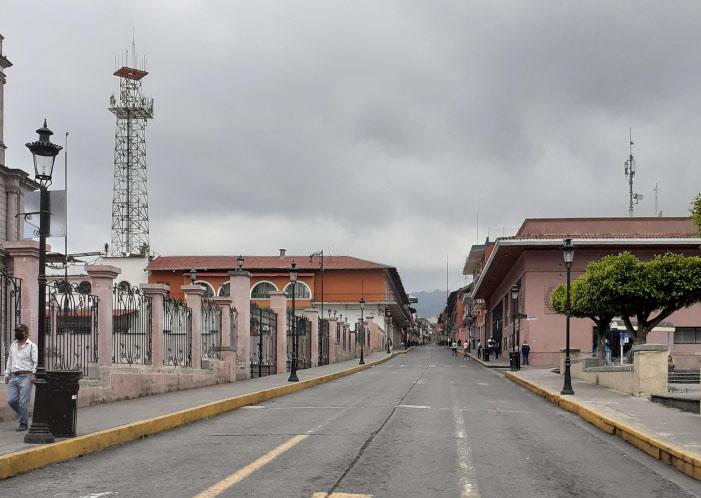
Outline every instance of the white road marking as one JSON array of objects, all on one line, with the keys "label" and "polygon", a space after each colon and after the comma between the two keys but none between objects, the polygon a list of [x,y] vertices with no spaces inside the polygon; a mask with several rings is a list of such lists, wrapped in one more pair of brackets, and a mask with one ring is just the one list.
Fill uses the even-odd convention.
[{"label": "white road marking", "polygon": [[488,412],[501,413],[509,413],[528,414],[532,414],[529,411],[515,410],[495,409],[489,409],[485,410]]},{"label": "white road marking", "polygon": [[262,409],[267,408],[266,406],[258,405],[249,405],[241,407],[241,409]]},{"label": "white road marking", "polygon": [[435,364],[431,364],[430,363],[429,368],[436,368],[436,365]]},{"label": "white road marking", "polygon": [[79,498],[100,498],[106,496],[115,495],[119,494],[116,492],[103,492],[99,493],[96,493],[88,495]]},{"label": "white road marking", "polygon": [[426,378],[421,378],[415,383],[424,385],[428,383]]},{"label": "white road marking", "polygon": [[480,386],[488,386],[488,383],[480,382],[476,383]]},{"label": "white road marking", "polygon": [[424,409],[431,409],[431,406],[427,405],[408,405],[402,404],[400,405],[396,405],[397,408],[405,408]]},{"label": "white road marking", "polygon": [[[455,434],[459,473],[459,490],[461,498],[480,498],[479,490],[477,485],[475,468],[472,460],[472,456],[463,415],[463,410],[459,409],[454,409],[453,414],[455,422]],[[456,402],[455,388],[453,388],[453,398]]]}]

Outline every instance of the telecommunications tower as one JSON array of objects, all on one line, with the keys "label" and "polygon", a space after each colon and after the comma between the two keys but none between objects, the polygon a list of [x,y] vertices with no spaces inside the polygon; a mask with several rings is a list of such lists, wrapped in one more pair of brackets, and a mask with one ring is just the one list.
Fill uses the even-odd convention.
[{"label": "telecommunications tower", "polygon": [[636,163],[632,151],[632,146],[634,143],[632,140],[632,130],[629,131],[629,159],[624,163],[625,167],[625,175],[628,180],[629,186],[629,215],[631,218],[634,214],[634,201],[636,205],[643,198],[643,194],[633,193],[633,184],[636,171]]},{"label": "telecommunications tower", "polygon": [[112,214],[111,245],[110,254],[114,256],[137,254],[147,255],[150,251],[147,182],[146,148],[145,129],[148,120],[153,118],[153,99],[142,96],[141,81],[147,74],[145,57],[139,59],[136,53],[134,41],[132,41],[132,49],[116,59],[114,75],[119,78],[119,97],[111,96],[109,109],[116,117]]}]

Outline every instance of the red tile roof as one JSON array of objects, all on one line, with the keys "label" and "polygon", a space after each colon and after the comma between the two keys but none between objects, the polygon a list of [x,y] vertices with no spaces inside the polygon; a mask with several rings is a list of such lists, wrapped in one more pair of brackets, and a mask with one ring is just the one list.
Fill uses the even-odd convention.
[{"label": "red tile roof", "polygon": [[520,236],[501,237],[497,240],[532,240],[541,239],[546,240],[553,239],[557,240],[566,238],[577,239],[667,239],[681,239],[696,238],[699,236],[692,233],[688,235],[676,233],[635,233],[631,234],[613,233],[582,233],[578,234],[568,233],[548,233],[546,234],[536,234]]},{"label": "red tile roof", "polygon": [[[233,256],[161,256],[151,261],[147,268],[151,271],[165,270],[169,271],[176,270],[235,270],[237,256]],[[299,270],[319,270],[319,259],[315,258],[310,262],[308,254],[300,256],[286,256],[282,259],[278,256],[244,256],[243,270],[288,270],[293,260],[295,261]],[[390,266],[349,256],[324,256],[324,269],[349,269],[353,270],[376,269],[390,269]]]}]

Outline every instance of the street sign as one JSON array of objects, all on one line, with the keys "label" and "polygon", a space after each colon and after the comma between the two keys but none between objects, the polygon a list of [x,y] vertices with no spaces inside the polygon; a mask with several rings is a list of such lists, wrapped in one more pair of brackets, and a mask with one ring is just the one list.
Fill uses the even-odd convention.
[{"label": "street sign", "polygon": [[[67,230],[67,213],[66,190],[53,190],[49,192],[49,209],[50,213],[49,230],[49,237],[65,237]],[[24,196],[24,201],[25,207],[24,212],[20,215],[24,216],[23,233],[23,238],[27,239],[32,238],[38,239],[40,202],[40,191],[27,192]]]}]

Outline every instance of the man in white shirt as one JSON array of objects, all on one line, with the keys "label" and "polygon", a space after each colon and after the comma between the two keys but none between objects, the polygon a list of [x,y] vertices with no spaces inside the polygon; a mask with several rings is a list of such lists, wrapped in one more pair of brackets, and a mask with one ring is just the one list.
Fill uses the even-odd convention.
[{"label": "man in white shirt", "polygon": [[38,352],[37,347],[29,338],[29,328],[24,324],[18,324],[15,330],[15,339],[11,345],[5,371],[5,382],[8,386],[8,404],[19,416],[19,425],[16,431],[25,431],[28,427],[28,419],[29,403],[38,360]]}]

